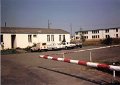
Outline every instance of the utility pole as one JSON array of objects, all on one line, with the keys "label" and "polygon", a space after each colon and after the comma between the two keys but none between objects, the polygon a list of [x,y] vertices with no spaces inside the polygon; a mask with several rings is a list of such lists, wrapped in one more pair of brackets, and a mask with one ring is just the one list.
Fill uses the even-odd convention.
[{"label": "utility pole", "polygon": [[80,32],[79,30],[80,35],[79,33],[80,37],[81,39],[82,31],[81,33],[82,29],[80,26]]},{"label": "utility pole", "polygon": [[48,20],[48,30],[50,28],[49,19]]},{"label": "utility pole", "polygon": [[6,26],[6,21],[5,23],[5,28]]},{"label": "utility pole", "polygon": [[48,18],[48,29],[50,29],[50,26],[52,23],[51,24]]},{"label": "utility pole", "polygon": [[70,25],[71,35],[72,37],[72,22]]}]

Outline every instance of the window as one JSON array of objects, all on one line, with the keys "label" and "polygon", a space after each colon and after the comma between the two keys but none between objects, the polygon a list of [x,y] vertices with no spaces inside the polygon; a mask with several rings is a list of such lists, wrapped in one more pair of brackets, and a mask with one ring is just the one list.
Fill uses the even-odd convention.
[{"label": "window", "polygon": [[109,38],[111,36],[107,35],[106,34],[106,38]]},{"label": "window", "polygon": [[37,36],[38,35],[34,35],[32,36],[36,38]]},{"label": "window", "polygon": [[81,33],[83,34],[88,34],[88,31],[84,31],[84,32]]},{"label": "window", "polygon": [[1,42],[3,42],[3,35],[1,35]]},{"label": "window", "polygon": [[51,41],[54,41],[54,35],[51,35]]},{"label": "window", "polygon": [[93,36],[92,37],[93,39]]},{"label": "window", "polygon": [[83,37],[86,39],[86,36]]},{"label": "window", "polygon": [[63,35],[63,39],[65,39],[65,35]]},{"label": "window", "polygon": [[82,34],[88,34],[88,31],[83,31]]},{"label": "window", "polygon": [[118,32],[118,28],[116,28],[116,32]]},{"label": "window", "polygon": [[63,35],[63,41],[61,42],[66,42],[65,35]]},{"label": "window", "polygon": [[88,40],[88,35],[87,38]]},{"label": "window", "polygon": [[61,35],[59,35],[59,41],[61,41]]},{"label": "window", "polygon": [[93,30],[92,33],[95,34],[99,33],[99,30]]},{"label": "window", "polygon": [[[99,38],[99,35],[93,35],[92,38]],[[88,37],[88,36],[87,35],[87,37]]]},{"label": "window", "polygon": [[93,35],[92,38],[95,38],[95,35]]},{"label": "window", "polygon": [[79,37],[76,37],[76,39],[79,39]]},{"label": "window", "polygon": [[99,34],[98,37],[99,39]]},{"label": "window", "polygon": [[46,45],[46,43],[42,43],[42,45]]},{"label": "window", "polygon": [[118,34],[116,34],[116,38],[118,38]]},{"label": "window", "polygon": [[28,42],[32,42],[32,35],[28,35]]},{"label": "window", "polygon": [[109,29],[106,29],[105,32],[108,33],[109,33]]},{"label": "window", "polygon": [[50,41],[50,35],[47,35],[47,41]]}]

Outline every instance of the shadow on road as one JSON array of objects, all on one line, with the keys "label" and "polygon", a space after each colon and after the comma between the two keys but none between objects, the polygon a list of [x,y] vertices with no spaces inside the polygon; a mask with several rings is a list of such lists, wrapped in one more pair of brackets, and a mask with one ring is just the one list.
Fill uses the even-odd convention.
[{"label": "shadow on road", "polygon": [[80,76],[75,75],[63,72],[54,70],[52,69],[47,68],[39,66],[37,67],[40,68],[51,71],[55,72],[69,76],[80,79],[90,82],[95,83],[93,84],[104,85],[119,85],[120,83],[116,84],[107,82],[103,80],[99,81],[94,80]]}]

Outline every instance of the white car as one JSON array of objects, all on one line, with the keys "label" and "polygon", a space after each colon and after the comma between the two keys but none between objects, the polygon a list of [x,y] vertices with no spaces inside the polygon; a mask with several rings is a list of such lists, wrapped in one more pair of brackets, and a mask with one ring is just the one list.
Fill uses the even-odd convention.
[{"label": "white car", "polygon": [[77,45],[73,44],[69,43],[71,42],[62,42],[63,48],[67,49],[69,48],[73,48]]},{"label": "white car", "polygon": [[63,46],[59,43],[50,43],[52,44],[48,44],[47,47],[48,50],[58,50],[63,48]]},{"label": "white car", "polygon": [[32,50],[30,51],[44,51],[42,50],[46,51],[47,50],[47,46],[46,43],[38,43],[30,49]]}]

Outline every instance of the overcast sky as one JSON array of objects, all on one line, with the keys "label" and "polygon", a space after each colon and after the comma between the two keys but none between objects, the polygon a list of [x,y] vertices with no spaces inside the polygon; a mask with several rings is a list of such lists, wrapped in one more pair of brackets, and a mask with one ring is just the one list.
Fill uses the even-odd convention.
[{"label": "overcast sky", "polygon": [[47,28],[48,26],[48,19],[49,19],[51,23],[50,27],[52,28],[63,29],[68,31],[69,32],[71,31],[70,28],[70,24],[72,24],[72,30],[73,34],[75,31],[79,31],[80,28],[82,28],[82,30],[93,29],[97,29],[115,27],[120,27],[120,0],[2,0],[2,8],[1,6],[2,18],[1,17],[2,22],[1,24],[3,27],[5,22],[6,22],[8,27],[37,27],[41,28],[43,27]]}]

